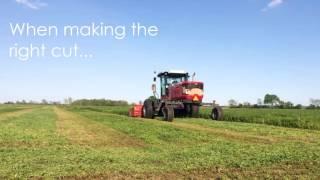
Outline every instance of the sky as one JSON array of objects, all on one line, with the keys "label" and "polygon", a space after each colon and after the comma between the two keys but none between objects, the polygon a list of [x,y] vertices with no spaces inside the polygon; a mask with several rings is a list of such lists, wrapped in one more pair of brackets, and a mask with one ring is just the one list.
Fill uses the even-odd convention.
[{"label": "sky", "polygon": [[[320,1],[278,0],[202,0],[198,1],[190,0],[179,1],[165,0],[160,1],[134,0],[13,0],[3,0],[0,7],[0,102],[22,100],[34,100],[39,101],[43,99],[61,101],[65,98],[70,97],[74,99],[91,98],[122,99],[131,102],[137,102],[151,95],[151,87],[154,70],[158,72],[173,69],[185,70],[191,73],[196,72],[196,79],[205,82],[205,101],[210,102],[214,100],[221,104],[227,104],[229,99],[234,99],[240,102],[256,103],[258,98],[263,98],[266,93],[277,94],[282,100],[308,105],[310,98],[320,98],[320,68]],[[130,26],[135,21],[147,26],[158,26],[159,34],[155,37],[130,37],[120,40],[110,37],[24,37],[13,36],[10,27],[10,23],[28,23],[38,26],[42,25],[46,26],[53,25],[60,27],[68,25],[76,25],[80,26],[101,22],[106,24]],[[76,43],[80,46],[80,49],[93,55],[91,59],[82,59],[78,57],[67,58],[37,57],[24,61],[9,56],[9,48],[16,43],[24,47],[31,43],[35,45],[43,43],[51,47],[56,46],[69,47]]]}]

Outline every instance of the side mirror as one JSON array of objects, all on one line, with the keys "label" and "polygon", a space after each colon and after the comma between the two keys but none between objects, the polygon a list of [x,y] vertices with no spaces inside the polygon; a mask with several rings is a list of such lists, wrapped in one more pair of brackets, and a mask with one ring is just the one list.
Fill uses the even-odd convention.
[{"label": "side mirror", "polygon": [[156,71],[154,71],[154,76],[153,81],[156,82]]},{"label": "side mirror", "polygon": [[194,81],[196,73],[194,72],[192,76],[192,81]]}]

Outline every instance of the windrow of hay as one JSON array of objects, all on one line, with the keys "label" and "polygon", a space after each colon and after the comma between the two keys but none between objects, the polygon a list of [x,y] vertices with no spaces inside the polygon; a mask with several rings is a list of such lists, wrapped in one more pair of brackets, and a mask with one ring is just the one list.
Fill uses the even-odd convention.
[{"label": "windrow of hay", "polygon": [[57,127],[57,130],[59,134],[66,137],[71,143],[80,145],[96,147],[137,147],[145,145],[141,140],[131,137],[121,132],[115,130],[105,125],[70,112],[57,108],[53,109],[57,115],[57,119],[56,123]]},{"label": "windrow of hay", "polygon": [[[203,125],[199,124],[190,123],[178,122],[174,122],[173,125],[177,127],[182,128],[198,131],[206,132],[222,138],[232,140],[251,143],[256,143],[269,144],[286,142],[291,141],[297,142],[312,143],[318,143],[318,140],[317,140],[319,136],[315,136],[316,133],[317,135],[317,131],[310,133],[304,133],[306,134],[300,136],[296,135],[289,134],[281,135],[263,135],[255,133],[247,132],[243,132],[235,131],[230,129],[218,127],[207,127]],[[296,131],[296,129],[288,129],[288,131]],[[279,129],[282,127],[274,127]]]},{"label": "windrow of hay", "polygon": [[24,114],[32,112],[34,109],[21,109],[23,110],[19,110],[12,112],[8,112],[0,114],[0,121],[10,119],[8,118],[13,118],[18,117]]},{"label": "windrow of hay", "polygon": [[270,137],[257,136],[251,135],[246,135],[246,134],[233,131],[225,129],[221,129],[204,127],[200,125],[190,124],[186,123],[174,122],[173,125],[177,127],[182,128],[199,131],[204,132],[215,135],[216,136],[220,138],[222,138],[230,140],[240,141],[250,143],[256,143],[269,144],[276,143],[278,140],[274,138]]}]

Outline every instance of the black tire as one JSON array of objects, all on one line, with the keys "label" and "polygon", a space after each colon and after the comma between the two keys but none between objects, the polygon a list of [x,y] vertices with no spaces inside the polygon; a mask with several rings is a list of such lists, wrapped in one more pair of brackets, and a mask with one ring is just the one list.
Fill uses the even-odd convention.
[{"label": "black tire", "polygon": [[200,110],[199,105],[192,105],[192,108],[191,117],[196,118],[200,117],[199,116],[199,108]]},{"label": "black tire", "polygon": [[214,107],[212,110],[211,117],[213,120],[222,120],[223,118],[223,111],[221,107],[217,106],[218,107]]},{"label": "black tire", "polygon": [[164,106],[162,109],[164,120],[167,121],[172,122],[174,118],[174,108],[171,106]]},{"label": "black tire", "polygon": [[187,117],[192,117],[192,105],[190,104],[185,104],[185,112],[184,116]]},{"label": "black tire", "polygon": [[143,108],[143,116],[144,118],[153,119],[154,117],[153,102],[150,100],[145,100]]}]

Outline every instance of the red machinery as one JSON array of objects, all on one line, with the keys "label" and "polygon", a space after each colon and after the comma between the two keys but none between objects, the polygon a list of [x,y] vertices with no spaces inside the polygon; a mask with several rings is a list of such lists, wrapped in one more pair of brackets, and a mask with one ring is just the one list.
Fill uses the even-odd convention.
[{"label": "red machinery", "polygon": [[142,117],[143,115],[143,105],[139,104],[134,104],[132,108],[129,109],[129,116],[132,117]]},{"label": "red machinery", "polygon": [[[199,117],[199,108],[202,104],[203,95],[203,89],[204,87],[203,82],[198,81],[194,81],[194,75],[191,81],[189,79],[189,74],[183,71],[167,71],[159,73],[157,76],[160,80],[160,98],[156,89],[156,77],[154,77],[154,83],[152,86],[154,96],[152,96],[145,100],[143,106],[139,106],[135,105],[130,111],[130,116],[137,117],[141,117],[140,111],[142,107],[142,115],[143,117],[152,119],[156,116],[163,116],[166,121],[172,121],[175,115],[187,116],[192,117]],[[223,114],[222,108],[218,106],[214,106],[211,115],[212,119],[218,120],[222,118]]]}]

